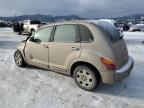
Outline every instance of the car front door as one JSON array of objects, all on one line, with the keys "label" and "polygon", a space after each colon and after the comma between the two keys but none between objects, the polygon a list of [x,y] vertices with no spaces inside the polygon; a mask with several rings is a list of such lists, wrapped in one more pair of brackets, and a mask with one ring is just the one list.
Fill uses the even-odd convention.
[{"label": "car front door", "polygon": [[42,67],[48,67],[49,61],[48,62],[49,52],[49,39],[51,35],[53,27],[47,27],[40,29],[37,33],[33,34],[35,35],[31,37],[27,42],[25,49],[25,53],[26,59],[28,62],[28,63]]},{"label": "car front door", "polygon": [[57,70],[62,72],[65,73],[69,64],[69,63],[78,58],[79,58],[81,49],[80,47],[80,43],[78,41],[77,43],[78,37],[77,32],[76,25],[57,25],[55,28],[55,32],[53,38],[53,42],[50,43],[49,48],[49,58],[50,62],[49,65],[52,70]]}]

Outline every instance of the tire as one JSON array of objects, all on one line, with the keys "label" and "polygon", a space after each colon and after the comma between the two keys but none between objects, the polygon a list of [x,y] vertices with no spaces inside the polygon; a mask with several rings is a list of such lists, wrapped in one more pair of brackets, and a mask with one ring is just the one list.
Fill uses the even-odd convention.
[{"label": "tire", "polygon": [[18,35],[21,35],[22,33],[23,32],[19,32]]},{"label": "tire", "polygon": [[21,67],[25,67],[26,66],[26,62],[25,62],[23,57],[21,53],[19,52],[21,51],[16,50],[18,51],[15,51],[14,55],[14,59],[17,66]]},{"label": "tire", "polygon": [[91,91],[95,90],[98,85],[100,81],[100,78],[98,74],[93,70],[87,66],[83,65],[81,65],[75,68],[73,76],[76,84],[78,84],[76,85],[82,89],[86,90],[87,91]]}]

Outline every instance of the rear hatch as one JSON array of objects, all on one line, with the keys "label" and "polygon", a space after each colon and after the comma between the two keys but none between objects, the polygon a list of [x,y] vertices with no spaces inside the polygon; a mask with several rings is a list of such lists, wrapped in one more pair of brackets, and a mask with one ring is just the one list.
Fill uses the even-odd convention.
[{"label": "rear hatch", "polygon": [[115,63],[117,68],[118,69],[125,65],[127,63],[129,56],[128,58],[128,53],[126,45],[124,40],[123,39],[121,40],[114,43],[113,43],[112,47],[111,45],[114,55],[115,59]]},{"label": "rear hatch", "polygon": [[123,66],[127,63],[129,57],[128,56],[128,52],[126,44],[123,38],[123,34],[122,36],[121,34],[114,25],[113,25],[108,22],[104,21],[100,21],[99,24],[102,29],[106,34],[107,37],[110,41],[110,46],[112,49],[115,60],[115,62],[114,60],[117,69],[121,68]]}]

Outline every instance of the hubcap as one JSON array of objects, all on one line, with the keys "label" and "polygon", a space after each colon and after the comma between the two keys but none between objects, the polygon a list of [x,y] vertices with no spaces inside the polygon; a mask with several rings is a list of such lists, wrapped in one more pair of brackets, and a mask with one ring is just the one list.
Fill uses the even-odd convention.
[{"label": "hubcap", "polygon": [[86,88],[91,87],[93,83],[93,78],[91,74],[91,73],[86,70],[81,70],[77,72],[76,77],[78,83],[82,86]]},{"label": "hubcap", "polygon": [[15,57],[15,61],[17,65],[21,65],[22,63],[22,58],[19,52],[16,52],[14,59]]}]

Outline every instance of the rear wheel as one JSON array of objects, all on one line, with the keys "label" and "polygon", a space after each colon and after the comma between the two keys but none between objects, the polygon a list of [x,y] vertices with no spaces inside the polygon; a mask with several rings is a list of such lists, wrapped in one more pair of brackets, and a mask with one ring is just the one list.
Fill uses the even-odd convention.
[{"label": "rear wheel", "polygon": [[76,83],[79,87],[85,90],[90,91],[94,90],[98,85],[100,80],[100,79],[97,73],[93,70],[87,66],[83,65],[81,65],[77,67],[74,71],[74,75],[73,76]]},{"label": "rear wheel", "polygon": [[24,67],[26,64],[26,63],[23,58],[22,53],[21,55],[20,51],[17,50],[14,54],[14,58],[16,65],[20,67]]}]

